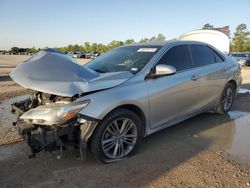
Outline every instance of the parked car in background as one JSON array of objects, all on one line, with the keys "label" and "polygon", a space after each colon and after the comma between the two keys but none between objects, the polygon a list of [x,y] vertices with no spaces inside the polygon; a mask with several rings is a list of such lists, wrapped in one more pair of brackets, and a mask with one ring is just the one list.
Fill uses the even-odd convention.
[{"label": "parked car in background", "polygon": [[85,156],[87,144],[96,159],[104,163],[111,163],[125,158],[131,155],[139,145],[143,137],[199,114],[211,110],[220,114],[226,114],[231,107],[242,80],[239,64],[229,56],[225,55],[213,47],[205,43],[189,41],[168,41],[170,42],[137,44],[118,47],[89,62],[88,64],[81,66],[63,54],[55,52],[41,52],[24,63],[19,64],[10,74],[11,78],[23,87],[35,90],[34,94],[29,99],[12,104],[12,111],[17,114],[18,118],[15,124],[21,135],[27,140],[32,152],[31,158],[41,151],[50,151],[58,149],[62,152],[62,148],[67,148],[69,143],[74,144],[78,148],[82,158]]},{"label": "parked car in background", "polygon": [[88,52],[87,54],[86,52],[85,58],[92,59],[94,59],[100,55],[102,53],[96,52]]},{"label": "parked car in background", "polygon": [[86,53],[84,52],[80,52],[78,58],[86,58]]},{"label": "parked car in background", "polygon": [[99,57],[101,53],[97,52],[93,52],[91,59],[92,58],[93,59],[98,57],[98,55]]},{"label": "parked car in background", "polygon": [[85,58],[88,59],[90,59],[92,54],[91,52],[86,52],[85,54]]},{"label": "parked car in background", "polygon": [[243,60],[242,58],[239,62],[241,66],[250,66],[250,55],[246,56]]},{"label": "parked car in background", "polygon": [[68,55],[74,58],[80,58],[81,56],[81,52],[69,52]]},{"label": "parked car in background", "polygon": [[241,66],[250,66],[250,53],[238,52],[234,52],[230,53],[231,58],[232,57],[237,61],[238,61]]}]

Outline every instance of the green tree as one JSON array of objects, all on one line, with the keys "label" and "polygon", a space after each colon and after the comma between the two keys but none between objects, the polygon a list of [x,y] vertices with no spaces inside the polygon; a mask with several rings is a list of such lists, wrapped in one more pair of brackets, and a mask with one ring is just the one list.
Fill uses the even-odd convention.
[{"label": "green tree", "polygon": [[207,23],[203,25],[202,28],[203,29],[210,29],[214,28],[213,25],[212,25],[208,23]]},{"label": "green tree", "polygon": [[97,43],[93,43],[92,46],[92,50],[90,50],[95,52],[98,51],[98,44]]},{"label": "green tree", "polygon": [[100,43],[99,45],[98,43],[98,50],[96,51],[100,52],[104,53],[104,52],[108,51],[108,47],[107,46]]},{"label": "green tree", "polygon": [[148,41],[150,40],[148,38],[144,38],[140,40],[139,43],[149,42]]},{"label": "green tree", "polygon": [[155,36],[151,37],[148,41],[150,42],[155,41],[164,41],[165,40],[165,36],[164,35],[159,33],[157,36]]},{"label": "green tree", "polygon": [[164,41],[165,40],[165,36],[163,34],[159,33],[156,37],[156,40],[159,41]]},{"label": "green tree", "polygon": [[85,42],[84,45],[84,51],[86,52],[90,52],[92,50],[91,45],[89,42]]},{"label": "green tree", "polygon": [[27,52],[30,53],[37,53],[38,51],[34,46],[33,48],[29,48]]},{"label": "green tree", "polygon": [[74,52],[79,51],[80,51],[80,46],[76,44],[73,46],[73,50],[71,51],[76,51]]},{"label": "green tree", "polygon": [[17,54],[18,54],[19,50],[19,48],[17,47],[12,47],[11,50],[12,53]]},{"label": "green tree", "polygon": [[[102,53],[114,48],[118,47],[124,44],[131,44],[137,42],[133,39],[128,39],[124,41],[120,41],[114,40],[108,44],[107,45],[100,43],[99,44],[95,43],[86,42],[82,45],[74,44],[75,45],[69,44],[68,46],[60,47],[53,48],[64,53],[79,51],[84,52],[94,52],[92,51],[102,52]],[[28,49],[30,48],[23,48],[13,47],[11,50],[11,52],[16,53],[35,53],[41,50],[39,47],[39,49],[33,48],[35,47]],[[150,38],[144,38],[138,41],[141,43],[144,42],[157,41],[161,41],[165,40],[165,36],[163,34],[159,33],[159,34]]]},{"label": "green tree", "polygon": [[243,51],[245,51],[250,52],[250,39],[249,39],[245,41],[243,47]]},{"label": "green tree", "polygon": [[149,42],[156,41],[157,40],[155,36],[151,37],[148,41]]},{"label": "green tree", "polygon": [[134,39],[128,39],[123,43],[126,44],[130,44],[135,43]]},{"label": "green tree", "polygon": [[118,47],[124,44],[122,41],[118,41],[114,40],[108,44],[108,48],[111,49]]},{"label": "green tree", "polygon": [[233,51],[242,52],[244,49],[245,44],[248,39],[249,41],[248,35],[249,37],[250,33],[247,29],[247,25],[245,24],[241,24],[237,26],[236,31],[234,34],[233,40],[231,41],[233,41],[233,45],[232,49]]},{"label": "green tree", "polygon": [[67,51],[70,52],[74,51],[74,46],[70,44],[70,45],[67,46]]}]

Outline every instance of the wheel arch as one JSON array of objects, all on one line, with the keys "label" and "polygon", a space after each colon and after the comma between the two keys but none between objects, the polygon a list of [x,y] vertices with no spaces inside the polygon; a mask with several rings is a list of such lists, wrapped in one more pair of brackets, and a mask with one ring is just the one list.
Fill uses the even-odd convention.
[{"label": "wheel arch", "polygon": [[114,109],[115,111],[115,109],[124,108],[133,112],[137,115],[138,115],[142,122],[143,130],[143,135],[145,135],[146,123],[146,118],[144,113],[141,108],[133,104],[124,104],[126,105],[122,105]]},{"label": "wheel arch", "polygon": [[237,90],[237,84],[235,80],[232,79],[227,82],[228,83],[229,83],[233,85],[235,90]]},{"label": "wheel arch", "polygon": [[120,105],[116,107],[111,110],[106,114],[105,115],[103,119],[113,112],[118,110],[121,109],[125,109],[129,110],[133,112],[139,117],[142,122],[143,131],[143,135],[145,136],[146,130],[146,118],[145,114],[141,108],[134,104],[123,104],[121,105]]}]

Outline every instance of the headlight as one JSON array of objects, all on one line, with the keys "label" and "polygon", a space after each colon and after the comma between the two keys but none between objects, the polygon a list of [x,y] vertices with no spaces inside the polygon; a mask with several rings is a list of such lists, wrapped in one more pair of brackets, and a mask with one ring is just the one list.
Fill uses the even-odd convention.
[{"label": "headlight", "polygon": [[84,100],[86,101],[72,102],[74,103],[64,104],[53,104],[40,106],[36,108],[30,110],[24,113],[20,118],[26,122],[35,124],[52,125],[58,124],[62,124],[70,120],[75,117],[78,113],[90,103],[90,100]]}]

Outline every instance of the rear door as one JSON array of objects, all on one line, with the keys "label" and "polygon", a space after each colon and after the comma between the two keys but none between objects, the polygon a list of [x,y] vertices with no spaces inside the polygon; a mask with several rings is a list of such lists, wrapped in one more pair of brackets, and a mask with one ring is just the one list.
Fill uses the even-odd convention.
[{"label": "rear door", "polygon": [[213,49],[208,46],[204,45],[196,44],[191,44],[193,45],[189,45],[192,56],[197,68],[196,72],[200,85],[199,106],[202,108],[204,108],[212,106],[217,100],[220,95],[223,88],[227,79],[227,71],[225,62],[223,57]]},{"label": "rear door", "polygon": [[157,64],[165,64],[174,66],[176,68],[177,72],[173,75],[166,76],[153,79],[148,79],[146,82],[148,88],[150,108],[150,114],[151,128],[155,128],[163,126],[165,123],[173,121],[182,116],[191,113],[197,109],[197,105],[199,93],[199,83],[194,78],[195,74],[195,70],[194,65],[191,58],[189,49],[188,49],[187,45],[179,45],[173,47],[166,52]]}]

